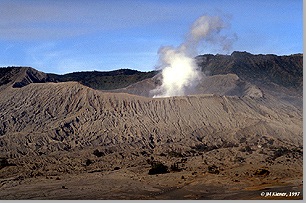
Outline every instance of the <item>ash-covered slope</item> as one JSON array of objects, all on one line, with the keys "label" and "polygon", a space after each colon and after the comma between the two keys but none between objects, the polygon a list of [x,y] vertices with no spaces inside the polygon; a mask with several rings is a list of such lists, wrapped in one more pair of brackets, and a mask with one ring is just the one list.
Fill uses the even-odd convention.
[{"label": "ash-covered slope", "polygon": [[254,145],[260,140],[267,139],[274,140],[274,145],[278,146],[283,145],[299,147],[302,142],[302,115],[300,111],[293,107],[273,104],[274,108],[269,108],[270,103],[264,100],[260,101],[247,98],[227,97],[204,95],[158,99],[154,99],[118,93],[103,93],[73,82],[67,83],[55,83],[31,84],[19,89],[13,88],[8,88],[0,93],[0,116],[1,120],[0,129],[1,156],[12,157],[39,155],[47,155],[55,151],[67,151],[89,147],[114,147],[118,150],[135,150],[146,149],[152,152],[161,153],[168,150],[180,148],[188,150],[198,145],[203,145],[211,147],[230,145],[237,146],[243,138]]},{"label": "ash-covered slope", "polygon": [[[179,170],[194,170],[193,167],[205,171],[210,167],[222,168],[229,177],[233,177],[233,171],[235,167],[244,167],[241,174],[263,167],[273,172],[273,176],[279,178],[300,177],[302,166],[303,143],[302,128],[302,111],[297,108],[267,99],[254,99],[247,97],[237,97],[206,95],[200,95],[164,98],[155,99],[122,93],[106,93],[87,87],[75,82],[63,83],[33,83],[21,88],[8,87],[0,93],[0,156],[2,160],[7,160],[6,165],[0,164],[0,178],[7,181],[9,177],[20,177],[51,176],[69,173],[81,173],[105,171],[121,168],[139,167],[141,171],[148,170],[149,165],[152,160],[161,161],[168,166],[184,162],[185,166]],[[284,167],[288,169],[283,173]]]}]

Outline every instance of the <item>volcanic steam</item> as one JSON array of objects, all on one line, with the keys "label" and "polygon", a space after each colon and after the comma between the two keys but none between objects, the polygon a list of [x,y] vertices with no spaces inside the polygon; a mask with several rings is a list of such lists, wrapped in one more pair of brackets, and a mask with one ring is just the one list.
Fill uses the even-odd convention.
[{"label": "volcanic steam", "polygon": [[152,97],[160,97],[181,96],[193,92],[194,88],[205,75],[199,70],[194,58],[197,54],[197,49],[201,42],[211,45],[216,45],[221,46],[222,50],[227,51],[231,49],[232,44],[236,39],[236,35],[221,35],[221,30],[228,27],[228,24],[218,16],[209,16],[205,15],[200,17],[193,23],[185,41],[177,47],[167,46],[161,47],[158,52],[159,56],[160,67],[162,70],[162,85],[151,91]]}]

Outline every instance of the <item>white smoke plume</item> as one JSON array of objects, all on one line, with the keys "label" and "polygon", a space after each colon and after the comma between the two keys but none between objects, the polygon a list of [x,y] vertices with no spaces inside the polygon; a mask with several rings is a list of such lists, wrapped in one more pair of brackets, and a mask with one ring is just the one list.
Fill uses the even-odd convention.
[{"label": "white smoke plume", "polygon": [[201,42],[208,44],[221,46],[222,50],[229,51],[231,48],[232,44],[235,40],[236,36],[221,35],[220,31],[229,26],[218,16],[209,16],[205,15],[200,17],[193,23],[185,41],[179,46],[175,48],[170,46],[161,47],[158,52],[159,56],[159,61],[161,64],[160,68],[162,68],[162,85],[151,91],[154,96],[152,97],[161,97],[180,96],[185,95],[192,91],[198,83],[205,75],[199,70],[194,58],[197,54],[197,49]]}]

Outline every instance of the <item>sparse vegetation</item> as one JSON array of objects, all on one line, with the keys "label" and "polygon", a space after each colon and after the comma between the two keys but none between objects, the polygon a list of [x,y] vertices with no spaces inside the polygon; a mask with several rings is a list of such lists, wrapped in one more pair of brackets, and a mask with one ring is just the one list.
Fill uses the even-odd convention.
[{"label": "sparse vegetation", "polygon": [[104,90],[111,90],[116,89],[123,88],[129,85],[145,79],[150,78],[157,74],[157,71],[143,72],[138,71],[129,69],[119,69],[119,70],[101,72],[101,71],[76,72],[63,75],[52,74],[48,74],[48,81],[60,82],[75,81],[79,82],[84,85],[95,89]]},{"label": "sparse vegetation", "polygon": [[208,148],[207,144],[198,144],[193,147],[191,147],[191,148],[196,150],[202,152],[208,151],[209,146]]},{"label": "sparse vegetation", "polygon": [[277,158],[285,155],[291,152],[290,151],[288,148],[284,147],[280,147],[280,148],[275,149],[272,159],[273,160],[277,159]]},{"label": "sparse vegetation", "polygon": [[169,173],[168,166],[167,166],[162,163],[158,161],[155,161],[151,162],[151,169],[150,169],[148,174],[150,175],[159,174]]},{"label": "sparse vegetation", "polygon": [[9,166],[9,164],[6,158],[0,158],[0,169],[4,167]]},{"label": "sparse vegetation", "polygon": [[97,148],[96,150],[94,150],[93,154],[98,157],[101,157],[105,155],[105,153],[104,152],[100,152]]},{"label": "sparse vegetation", "polygon": [[169,153],[168,151],[168,156],[173,157],[184,157],[182,153],[181,152],[171,151]]},{"label": "sparse vegetation", "polygon": [[235,163],[244,163],[245,162],[245,158],[239,156],[235,158]]},{"label": "sparse vegetation", "polygon": [[88,166],[91,165],[93,162],[89,159],[87,159],[85,163],[87,167]]},{"label": "sparse vegetation", "polygon": [[150,155],[151,154],[146,151],[142,151],[139,153],[143,156],[147,156],[146,157]]},{"label": "sparse vegetation", "polygon": [[221,173],[220,172],[219,167],[215,165],[211,165],[213,166],[208,166],[208,173],[217,174]]},{"label": "sparse vegetation", "polygon": [[172,164],[170,168],[171,170],[172,171],[177,172],[182,171],[182,167],[181,169],[179,165],[181,163],[178,162],[176,162]]},{"label": "sparse vegetation", "polygon": [[254,150],[249,146],[244,146],[246,147],[242,147],[242,148],[238,150],[242,152],[248,152],[246,153],[252,154]]},{"label": "sparse vegetation", "polygon": [[270,174],[270,171],[266,169],[259,169],[255,171],[254,175],[261,176],[265,176]]},{"label": "sparse vegetation", "polygon": [[246,138],[245,137],[241,137],[243,138],[240,138],[239,142],[241,143],[245,143],[246,142]]}]

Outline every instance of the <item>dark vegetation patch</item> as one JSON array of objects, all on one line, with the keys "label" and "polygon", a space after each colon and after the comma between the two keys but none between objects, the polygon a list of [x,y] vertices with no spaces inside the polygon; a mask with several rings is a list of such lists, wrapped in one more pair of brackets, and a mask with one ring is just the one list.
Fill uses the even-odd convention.
[{"label": "dark vegetation patch", "polygon": [[166,154],[162,152],[162,154],[161,152],[159,156],[164,156],[165,158]]},{"label": "dark vegetation patch", "polygon": [[245,158],[239,156],[237,157],[236,157],[234,162],[239,163],[244,163],[245,162]]},{"label": "dark vegetation patch", "polygon": [[88,173],[96,173],[104,171],[101,169],[95,169],[97,170],[88,171]]},{"label": "dark vegetation patch", "polygon": [[208,173],[215,174],[219,174],[220,172],[219,167],[215,165],[210,165],[212,166],[208,166]]},{"label": "dark vegetation patch", "polygon": [[92,164],[93,163],[92,160],[88,159],[85,161],[85,165],[88,166]]},{"label": "dark vegetation patch", "polygon": [[7,159],[8,158],[0,157],[0,169],[1,169],[8,166],[15,166],[17,165],[13,163],[9,163]]},{"label": "dark vegetation patch", "polygon": [[172,164],[170,168],[172,172],[173,171],[178,172],[182,170],[179,166],[180,165],[176,162],[177,163]]},{"label": "dark vegetation patch", "polygon": [[195,145],[196,146],[191,146],[191,149],[196,150],[198,152],[206,152],[211,151],[216,149],[225,148],[231,148],[240,146],[236,143],[229,142],[225,141],[222,142],[224,143],[217,145],[210,145],[210,146],[206,144],[203,143]]},{"label": "dark vegetation patch", "polygon": [[148,174],[150,175],[159,174],[169,173],[168,166],[167,166],[162,163],[158,161],[152,161],[151,164],[151,169],[150,169]]},{"label": "dark vegetation patch", "polygon": [[52,74],[48,74],[48,81],[57,82],[61,82],[74,81],[79,82],[84,85],[90,87],[94,89],[103,90],[112,90],[126,87],[132,84],[154,76],[158,73],[157,71],[143,72],[138,71],[129,69],[121,69],[117,70],[111,71],[102,71],[76,72],[62,75]]},{"label": "dark vegetation patch", "polygon": [[185,162],[180,161],[178,162],[173,163],[170,167],[171,171],[176,172],[177,172],[187,169],[183,167],[185,167],[185,163],[184,165]]},{"label": "dark vegetation patch", "polygon": [[0,158],[0,169],[5,167],[8,166],[9,166],[9,164],[6,158]]},{"label": "dark vegetation patch", "polygon": [[291,157],[295,159],[297,159],[303,157],[303,152],[302,148],[296,148],[290,149],[286,147],[283,146],[279,147],[270,148],[273,152],[273,154],[268,158],[271,159],[273,161],[275,161],[277,158],[285,156],[288,158]]},{"label": "dark vegetation patch", "polygon": [[290,151],[288,148],[284,147],[279,147],[281,148],[276,148],[273,155],[272,159],[274,160],[291,152]]},{"label": "dark vegetation patch", "polygon": [[242,139],[241,137],[239,141],[240,143],[244,143],[248,140],[244,137]]},{"label": "dark vegetation patch", "polygon": [[255,171],[254,175],[261,176],[265,176],[270,174],[270,171],[266,169],[259,169]]},{"label": "dark vegetation patch", "polygon": [[141,155],[146,157],[151,155],[150,154],[149,152],[148,154],[148,152],[144,150],[145,151],[141,151],[140,153]]},{"label": "dark vegetation patch", "polygon": [[238,150],[242,152],[248,152],[246,153],[252,154],[254,150],[249,146],[244,146],[246,147],[242,147],[242,148]]},{"label": "dark vegetation patch", "polygon": [[94,150],[93,154],[98,157],[106,156],[105,155],[105,153],[100,151],[97,149],[95,150]]},{"label": "dark vegetation patch", "polygon": [[180,152],[173,151],[169,151],[168,154],[168,156],[173,157],[184,157],[184,155]]},{"label": "dark vegetation patch", "polygon": [[198,144],[194,146],[191,146],[191,148],[197,151],[202,152],[207,152],[212,150],[217,149],[217,146],[209,146],[206,144]]}]

